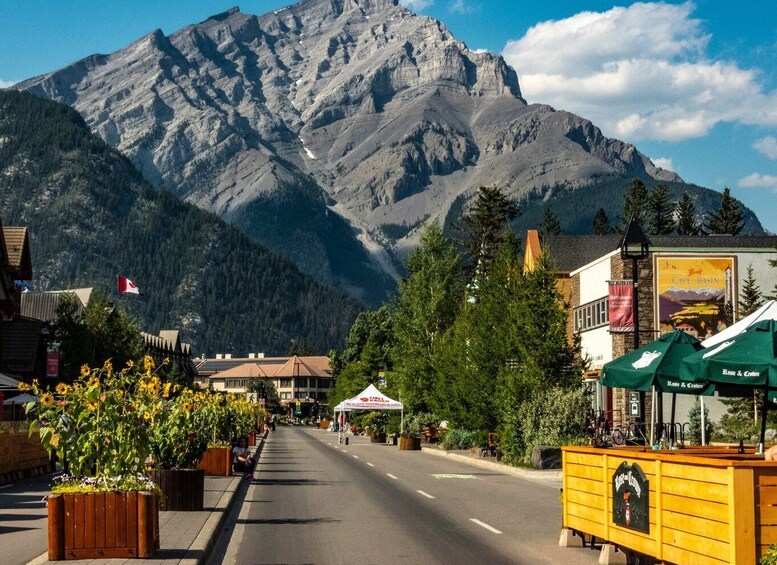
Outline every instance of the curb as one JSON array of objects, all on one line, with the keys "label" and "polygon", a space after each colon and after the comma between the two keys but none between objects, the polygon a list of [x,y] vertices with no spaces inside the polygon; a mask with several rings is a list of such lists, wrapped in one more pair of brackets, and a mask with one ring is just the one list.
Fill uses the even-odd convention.
[{"label": "curb", "polygon": [[461,462],[467,463],[474,466],[501,472],[507,474],[521,478],[537,480],[562,480],[562,470],[538,470],[515,467],[505,464],[481,459],[477,459],[467,456],[455,453],[450,453],[436,448],[422,447],[421,452],[440,457],[446,457]]}]

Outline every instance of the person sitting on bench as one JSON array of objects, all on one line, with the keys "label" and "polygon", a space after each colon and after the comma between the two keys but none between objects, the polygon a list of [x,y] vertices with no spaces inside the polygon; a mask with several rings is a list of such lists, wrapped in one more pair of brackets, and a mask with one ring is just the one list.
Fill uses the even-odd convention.
[{"label": "person sitting on bench", "polygon": [[235,472],[243,472],[246,479],[251,479],[255,465],[255,461],[248,447],[248,442],[246,437],[240,437],[238,443],[232,450],[233,456],[233,467]]}]

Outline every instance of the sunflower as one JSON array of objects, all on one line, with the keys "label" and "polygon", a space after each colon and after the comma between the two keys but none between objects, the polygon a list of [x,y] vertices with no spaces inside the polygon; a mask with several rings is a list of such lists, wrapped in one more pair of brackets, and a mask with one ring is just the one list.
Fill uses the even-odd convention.
[{"label": "sunflower", "polygon": [[94,376],[90,377],[86,385],[90,387],[95,386],[99,386],[100,381],[98,377],[97,376]]},{"label": "sunflower", "polygon": [[99,401],[96,399],[88,399],[86,404],[87,404],[88,411],[89,410],[93,412],[96,411],[99,407]]},{"label": "sunflower", "polygon": [[158,378],[154,377],[148,385],[147,389],[149,393],[156,396],[160,394],[161,388],[161,384]]},{"label": "sunflower", "polygon": [[48,408],[54,405],[54,396],[49,392],[44,392],[40,397],[40,404],[45,407]]},{"label": "sunflower", "polygon": [[30,385],[26,383],[22,382],[19,382],[18,386],[18,390],[22,392],[26,392],[30,390]]},{"label": "sunflower", "polygon": [[192,407],[192,403],[187,401],[183,403],[182,408],[187,413],[191,411]]},{"label": "sunflower", "polygon": [[150,371],[154,368],[155,364],[153,358],[149,355],[145,355],[144,360],[144,367],[146,371]]},{"label": "sunflower", "polygon": [[165,384],[163,393],[163,397],[165,398],[169,398],[172,386],[172,383],[169,382]]},{"label": "sunflower", "polygon": [[59,383],[56,387],[56,391],[59,395],[64,396],[70,391],[70,386],[65,383]]},{"label": "sunflower", "polygon": [[106,360],[103,367],[106,373],[109,378],[112,376],[113,368],[112,364],[110,360]]},{"label": "sunflower", "polygon": [[144,420],[146,420],[147,421],[152,419],[152,415],[149,411],[145,411],[143,415]]},{"label": "sunflower", "polygon": [[81,377],[85,377],[89,376],[90,372],[90,368],[89,368],[88,364],[85,364],[81,366],[80,373]]}]

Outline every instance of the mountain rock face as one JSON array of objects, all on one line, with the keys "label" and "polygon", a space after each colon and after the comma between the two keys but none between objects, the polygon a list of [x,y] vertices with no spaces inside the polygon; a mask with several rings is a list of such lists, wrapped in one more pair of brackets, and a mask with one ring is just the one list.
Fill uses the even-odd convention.
[{"label": "mountain rock face", "polygon": [[[419,225],[444,218],[454,200],[482,185],[499,185],[515,198],[558,183],[577,188],[601,178],[638,176],[680,182],[678,175],[658,168],[632,145],[606,138],[591,122],[569,113],[522,100],[517,73],[495,54],[470,51],[437,20],[413,14],[392,0],[304,0],[296,5],[261,16],[243,14],[236,8],[166,36],[158,29],[111,55],[94,55],[50,74],[31,79],[15,86],[75,107],[93,131],[124,154],[155,184],[239,227],[250,236],[289,256],[308,273],[343,286],[369,301],[385,291],[395,273],[396,257],[415,245]],[[393,238],[385,236],[391,226],[401,228]]]}]

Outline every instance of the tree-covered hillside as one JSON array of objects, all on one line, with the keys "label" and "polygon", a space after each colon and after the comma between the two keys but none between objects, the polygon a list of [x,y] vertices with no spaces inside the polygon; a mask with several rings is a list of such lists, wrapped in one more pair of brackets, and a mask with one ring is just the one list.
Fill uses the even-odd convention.
[{"label": "tree-covered hillside", "polygon": [[27,226],[30,234],[36,290],[44,290],[93,286],[115,293],[115,276],[121,273],[139,284],[145,297],[117,298],[149,332],[178,327],[197,353],[212,354],[216,352],[286,354],[293,339],[305,339],[312,352],[321,353],[339,345],[362,306],[344,293],[322,286],[280,256],[255,243],[215,217],[148,185],[130,162],[91,133],[78,113],[69,108],[22,92],[0,91],[0,218],[4,225]]}]

